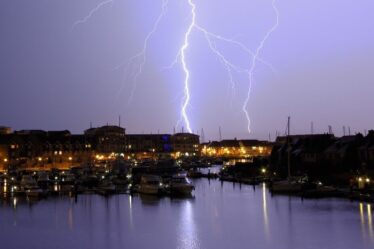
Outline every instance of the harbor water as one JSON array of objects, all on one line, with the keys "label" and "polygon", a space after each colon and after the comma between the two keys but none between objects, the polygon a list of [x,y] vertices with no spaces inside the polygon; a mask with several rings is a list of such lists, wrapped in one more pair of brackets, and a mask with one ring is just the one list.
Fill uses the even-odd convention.
[{"label": "harbor water", "polygon": [[177,198],[122,194],[105,197],[93,194],[74,197],[63,196],[33,201],[18,197],[0,200],[0,249],[50,249],[57,248],[85,249],[161,248],[200,249],[255,248],[259,249],[282,248],[333,249],[374,248],[373,205],[336,198],[324,199],[303,199],[299,197],[281,196],[271,196],[265,184],[251,186],[205,179],[197,179],[192,181],[195,186],[192,198]]}]

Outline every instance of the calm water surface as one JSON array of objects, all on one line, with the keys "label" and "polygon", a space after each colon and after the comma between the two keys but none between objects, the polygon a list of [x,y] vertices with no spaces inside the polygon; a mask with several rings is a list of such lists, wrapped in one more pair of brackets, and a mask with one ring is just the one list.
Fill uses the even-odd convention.
[{"label": "calm water surface", "polygon": [[61,248],[80,249],[111,248],[115,249],[144,248],[199,248],[203,249],[254,248],[264,249],[275,248],[279,249],[286,248],[316,248],[320,249],[327,248],[351,249],[356,248],[374,248],[374,234],[372,218],[373,205],[340,199],[302,200],[296,197],[280,196],[271,196],[264,185],[255,187],[230,183],[222,183],[217,180],[194,180],[195,188],[194,198],[176,199],[141,196],[118,195],[107,198],[95,195],[80,195],[77,199],[66,197],[49,198],[32,204],[23,199],[13,199],[0,203],[0,249],[15,248],[19,249],[28,248],[42,249]]}]

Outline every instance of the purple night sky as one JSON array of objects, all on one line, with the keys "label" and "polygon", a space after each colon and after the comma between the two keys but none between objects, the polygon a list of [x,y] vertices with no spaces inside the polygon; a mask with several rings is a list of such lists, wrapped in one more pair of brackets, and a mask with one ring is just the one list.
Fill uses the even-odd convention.
[{"label": "purple night sky", "polygon": [[[104,5],[83,23],[73,26],[75,22],[85,18],[102,0],[3,0],[0,5],[0,124],[15,129],[40,129],[51,130],[68,129],[77,134],[89,127],[90,121],[96,126],[108,123],[117,124],[119,114],[128,133],[171,133],[179,120],[183,88],[184,74],[180,63],[166,69],[175,59],[184,40],[185,33],[191,20],[191,13],[187,0],[169,0],[167,12],[154,33],[149,40],[144,67],[138,78],[132,101],[128,102],[133,85],[129,72],[135,68],[126,66],[126,62],[141,51],[146,36],[151,30],[161,10],[162,0],[116,0]],[[275,2],[279,12],[279,26],[269,37],[258,57],[273,65],[274,70],[259,61],[255,70],[253,86],[248,108],[252,123],[252,133],[248,135],[245,117],[241,109],[249,84],[244,75],[233,73],[237,89],[232,89],[227,72],[218,58],[211,52],[202,32],[192,31],[186,53],[186,61],[190,70],[191,103],[187,110],[193,131],[204,129],[206,139],[218,139],[218,126],[222,129],[223,138],[267,138],[270,131],[273,139],[276,130],[284,134],[288,115],[292,117],[292,133],[310,133],[310,121],[314,121],[315,132],[326,132],[331,124],[336,135],[342,135],[342,126],[350,126],[353,133],[374,128],[374,31],[373,17],[374,0],[315,0],[303,1],[279,0]],[[196,7],[196,22],[211,32],[239,41],[254,51],[276,20],[270,0],[194,0]],[[218,41],[215,45],[232,61],[244,67],[249,60],[243,51],[234,46]]]}]

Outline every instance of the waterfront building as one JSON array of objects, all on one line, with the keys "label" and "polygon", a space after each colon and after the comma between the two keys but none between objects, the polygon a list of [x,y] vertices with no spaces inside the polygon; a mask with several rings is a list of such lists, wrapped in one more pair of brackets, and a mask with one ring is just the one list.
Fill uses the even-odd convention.
[{"label": "waterfront building", "polygon": [[272,145],[269,141],[249,140],[241,140],[233,139],[235,140],[230,140],[214,141],[207,143],[201,145],[202,149],[201,150],[202,155],[208,157],[234,158],[243,158],[264,157],[269,156],[272,150]]},{"label": "waterfront building", "polygon": [[96,128],[92,128],[85,130],[84,135],[87,140],[91,142],[86,145],[93,151],[107,156],[114,153],[122,153],[125,151],[126,139],[125,128],[117,126],[109,125]]},{"label": "waterfront building", "polygon": [[91,156],[92,151],[88,149],[86,143],[88,143],[84,135],[73,135],[68,131],[52,131],[30,130],[23,130],[19,131],[16,131],[12,134],[0,135],[0,141],[1,155],[6,155],[6,161],[4,158],[2,168],[9,166],[20,168],[58,168],[66,168],[74,164],[79,164],[88,160]]},{"label": "waterfront building", "polygon": [[176,133],[171,136],[171,141],[173,149],[173,156],[177,158],[181,156],[199,156],[200,154],[200,147],[199,136],[195,134],[189,133]]},{"label": "waterfront building", "polygon": [[351,180],[357,181],[364,179],[369,182],[374,176],[374,156],[373,152],[374,140],[374,132],[372,131],[365,137],[361,134],[359,134],[337,138],[330,134],[302,135],[297,135],[286,137],[278,137],[274,146],[270,159],[270,165],[272,170],[282,176],[287,176],[288,164],[288,159],[290,162],[291,175],[298,176],[306,174],[312,178],[317,179],[336,184],[346,184]]},{"label": "waterfront building", "polygon": [[366,169],[370,171],[374,171],[374,130],[371,130],[365,138],[362,144],[358,149],[359,153],[358,155],[360,163],[361,166]]},{"label": "waterfront building", "polygon": [[312,175],[316,175],[325,174],[324,170],[326,169],[325,164],[325,150],[336,140],[334,136],[329,134],[315,134],[311,135],[293,135],[288,137],[284,136],[277,138],[270,159],[273,170],[285,177],[288,173],[288,160],[290,160],[291,168],[291,175],[301,175],[305,173],[308,173]]},{"label": "waterfront building", "polygon": [[354,170],[359,168],[358,161],[358,155],[359,157],[358,149],[363,141],[363,137],[360,133],[359,135],[344,136],[338,139],[328,146],[324,153],[327,161],[332,166],[337,170],[350,169]]},{"label": "waterfront building", "polygon": [[171,134],[126,134],[126,154],[130,157],[139,159],[148,158],[160,158],[169,157],[173,150],[171,139]]},{"label": "waterfront building", "polygon": [[199,155],[199,136],[194,134],[184,133],[179,133],[174,135],[166,134],[126,134],[124,128],[117,126],[106,126],[86,129],[84,134],[71,134],[68,130],[58,131],[28,130],[21,130],[11,133],[0,134],[0,169],[4,169],[10,166],[18,168],[40,168],[44,169],[57,168],[67,168],[76,165],[97,163],[101,164],[119,157],[133,158],[137,159],[148,158],[166,158],[184,156],[194,156]]},{"label": "waterfront building", "polygon": [[4,126],[0,126],[0,134],[11,134],[12,133],[12,129],[9,127]]}]

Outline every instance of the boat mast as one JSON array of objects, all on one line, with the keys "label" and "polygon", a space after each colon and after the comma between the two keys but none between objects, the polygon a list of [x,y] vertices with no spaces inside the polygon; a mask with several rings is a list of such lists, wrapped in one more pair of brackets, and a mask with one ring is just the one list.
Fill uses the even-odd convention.
[{"label": "boat mast", "polygon": [[288,179],[290,179],[291,175],[291,153],[290,136],[290,116],[288,117],[287,128],[287,142],[288,158]]}]

